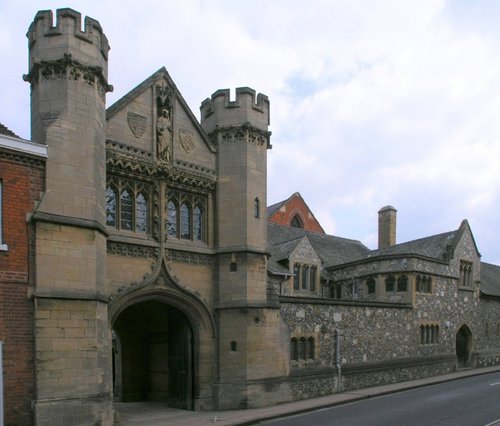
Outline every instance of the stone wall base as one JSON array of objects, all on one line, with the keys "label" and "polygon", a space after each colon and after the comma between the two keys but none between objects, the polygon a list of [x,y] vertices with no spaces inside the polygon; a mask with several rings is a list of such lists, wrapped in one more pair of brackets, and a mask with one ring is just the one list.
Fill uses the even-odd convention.
[{"label": "stone wall base", "polygon": [[114,412],[111,397],[103,396],[98,397],[63,399],[55,400],[35,401],[34,407],[35,411],[35,422],[36,426],[65,426],[69,425],[76,426],[90,426],[88,425],[111,426],[114,424]]}]

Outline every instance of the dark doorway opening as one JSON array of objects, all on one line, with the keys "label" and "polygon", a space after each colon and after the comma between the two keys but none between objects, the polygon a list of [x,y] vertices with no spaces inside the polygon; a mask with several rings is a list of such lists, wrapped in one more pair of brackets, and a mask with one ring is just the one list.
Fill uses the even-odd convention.
[{"label": "dark doorway opening", "polygon": [[471,352],[472,348],[472,334],[469,328],[464,324],[458,331],[456,335],[456,351],[458,366],[460,368],[468,367],[470,363]]},{"label": "dark doorway opening", "polygon": [[149,401],[164,402],[171,407],[186,409],[192,409],[193,393],[193,333],[186,316],[179,310],[159,301],[144,301],[131,306],[120,314],[113,325],[113,383],[115,400],[124,402],[141,401]]}]

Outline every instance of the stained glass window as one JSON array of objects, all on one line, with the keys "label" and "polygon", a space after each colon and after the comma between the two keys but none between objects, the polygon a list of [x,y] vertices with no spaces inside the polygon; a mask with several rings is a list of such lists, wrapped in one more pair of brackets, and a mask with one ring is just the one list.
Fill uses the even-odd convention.
[{"label": "stained glass window", "polygon": [[148,218],[148,206],[146,197],[140,192],[136,199],[136,231],[143,232],[147,232]]},{"label": "stained glass window", "polygon": [[198,241],[202,241],[203,239],[203,211],[200,207],[196,206],[193,211],[193,227],[194,239]]},{"label": "stained glass window", "polygon": [[132,197],[128,190],[123,190],[120,197],[121,210],[120,221],[120,226],[122,230],[132,230]]},{"label": "stained glass window", "polygon": [[116,227],[116,193],[114,189],[109,186],[106,191],[106,224],[111,227]]},{"label": "stained glass window", "polygon": [[167,235],[173,237],[177,237],[177,206],[173,201],[169,201],[167,205]]},{"label": "stained glass window", "polygon": [[182,203],[180,210],[180,234],[181,238],[186,239],[191,239],[191,219],[190,208],[186,203]]}]

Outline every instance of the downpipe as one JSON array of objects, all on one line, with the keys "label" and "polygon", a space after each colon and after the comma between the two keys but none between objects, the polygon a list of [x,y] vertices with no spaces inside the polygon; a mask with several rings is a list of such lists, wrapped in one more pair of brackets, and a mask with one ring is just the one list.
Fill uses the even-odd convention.
[{"label": "downpipe", "polygon": [[341,352],[340,339],[341,333],[338,329],[335,332],[335,356],[337,379],[337,392],[342,392],[342,380],[341,359],[341,355],[340,350]]}]

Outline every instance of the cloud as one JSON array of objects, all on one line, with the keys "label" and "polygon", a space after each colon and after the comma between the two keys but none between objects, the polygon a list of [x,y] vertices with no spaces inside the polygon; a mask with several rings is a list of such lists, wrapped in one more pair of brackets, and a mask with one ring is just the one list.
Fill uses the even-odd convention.
[{"label": "cloud", "polygon": [[[226,0],[196,0],[153,2],[111,1],[96,3],[74,0],[72,7],[100,21],[111,43],[109,80],[116,90],[108,98],[109,105],[164,65],[197,116],[200,102],[219,88],[249,86],[270,96],[273,150],[269,151],[268,201],[273,204],[298,190],[328,232],[361,240],[372,247],[376,244],[377,210],[387,204],[395,205],[399,212],[399,242],[457,228],[463,218],[468,217],[485,260],[500,260],[500,251],[492,237],[500,226],[499,155],[500,124],[496,117],[500,108],[500,30],[498,26],[500,7],[494,1],[435,1],[403,2],[396,0],[291,2],[287,0],[237,2]],[[20,78],[27,70],[27,46],[25,32],[36,11],[30,0],[0,5],[0,48],[7,67],[0,69],[3,95],[0,101],[1,121],[23,136],[29,137],[29,88]],[[42,7],[55,9],[57,1],[46,0]]]}]

